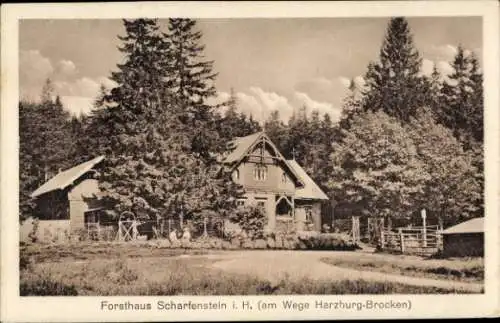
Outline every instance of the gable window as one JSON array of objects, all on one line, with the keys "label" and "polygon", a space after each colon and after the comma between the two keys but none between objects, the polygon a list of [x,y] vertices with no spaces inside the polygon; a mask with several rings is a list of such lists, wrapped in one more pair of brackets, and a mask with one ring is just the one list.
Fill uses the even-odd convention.
[{"label": "gable window", "polygon": [[254,169],[254,179],[260,181],[265,181],[267,178],[267,167],[264,165],[256,165]]},{"label": "gable window", "polygon": [[286,172],[283,172],[282,175],[282,183],[287,183],[287,176]]},{"label": "gable window", "polygon": [[234,169],[233,176],[233,180],[239,180],[240,176],[239,170],[237,168],[235,171]]}]

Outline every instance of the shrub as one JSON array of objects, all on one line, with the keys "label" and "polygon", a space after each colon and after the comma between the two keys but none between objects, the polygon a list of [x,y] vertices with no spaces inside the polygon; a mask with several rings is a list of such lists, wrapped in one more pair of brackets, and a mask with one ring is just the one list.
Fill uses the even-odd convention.
[{"label": "shrub", "polygon": [[29,239],[34,243],[38,241],[38,235],[39,223],[39,219],[37,218],[35,218],[32,223],[33,223],[33,225],[32,229],[28,235]]},{"label": "shrub", "polygon": [[36,274],[30,273],[23,276],[21,280],[20,287],[20,296],[74,296],[78,295],[77,288],[73,285],[68,285],[54,280],[50,275],[46,274]]},{"label": "shrub", "polygon": [[254,239],[259,239],[264,238],[264,228],[267,222],[267,218],[262,209],[256,206],[249,206],[239,207],[229,216],[229,220],[234,223],[238,223],[242,230],[247,234],[249,238]]},{"label": "shrub", "polygon": [[313,250],[354,250],[358,247],[351,242],[350,243],[349,237],[345,235],[332,233],[333,234],[317,233],[302,233],[297,236],[299,241],[298,242],[299,247],[304,245],[306,249]]}]

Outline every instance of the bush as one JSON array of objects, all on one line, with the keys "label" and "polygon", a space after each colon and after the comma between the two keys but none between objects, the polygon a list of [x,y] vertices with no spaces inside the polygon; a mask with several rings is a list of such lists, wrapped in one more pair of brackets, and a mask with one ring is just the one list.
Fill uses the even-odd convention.
[{"label": "bush", "polygon": [[239,207],[229,216],[229,220],[234,223],[237,223],[250,239],[260,239],[264,238],[264,229],[267,222],[267,218],[262,209],[258,207],[254,206],[245,206],[243,207]]},{"label": "bush", "polygon": [[28,238],[34,243],[38,241],[38,237],[39,219],[37,218],[35,218],[32,223],[33,223],[33,225],[32,229],[28,235]]},{"label": "bush", "polygon": [[20,296],[74,296],[78,295],[77,288],[73,285],[67,285],[60,282],[54,280],[50,275],[44,274],[39,275],[31,273],[22,277],[20,285]]},{"label": "bush", "polygon": [[346,235],[331,233],[333,234],[317,233],[312,233],[308,234],[302,233],[298,235],[298,243],[299,247],[305,246],[306,249],[311,250],[354,250],[358,247],[352,243]]}]

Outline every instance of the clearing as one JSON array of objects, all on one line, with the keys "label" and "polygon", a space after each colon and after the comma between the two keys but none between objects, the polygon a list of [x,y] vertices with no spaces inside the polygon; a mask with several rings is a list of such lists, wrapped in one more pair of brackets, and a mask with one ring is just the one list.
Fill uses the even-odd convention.
[{"label": "clearing", "polygon": [[483,293],[484,265],[481,260],[438,260],[416,257],[343,251],[261,250],[240,250],[234,251],[212,250],[162,249],[145,245],[108,243],[55,246],[28,246],[20,249],[25,268],[21,272],[21,295],[245,295],[268,294],[376,294],[409,293],[415,294],[430,293]]}]

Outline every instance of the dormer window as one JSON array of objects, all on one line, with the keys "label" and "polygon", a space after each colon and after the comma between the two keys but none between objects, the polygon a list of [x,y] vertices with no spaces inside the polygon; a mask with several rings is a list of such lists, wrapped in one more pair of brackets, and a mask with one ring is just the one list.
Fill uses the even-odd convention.
[{"label": "dormer window", "polygon": [[267,167],[264,165],[256,165],[254,169],[254,179],[258,181],[265,181],[267,178]]}]

